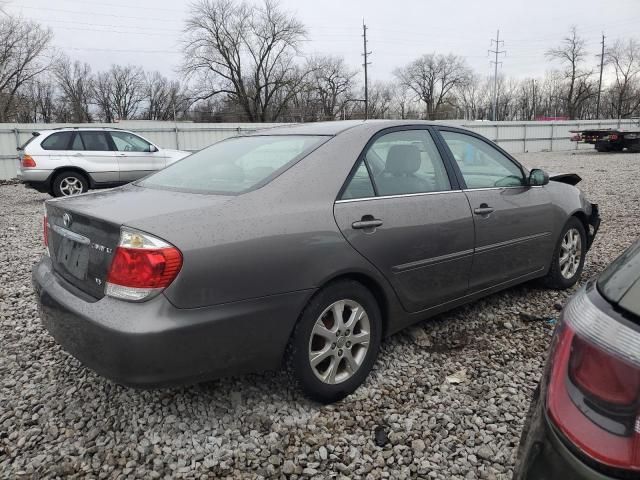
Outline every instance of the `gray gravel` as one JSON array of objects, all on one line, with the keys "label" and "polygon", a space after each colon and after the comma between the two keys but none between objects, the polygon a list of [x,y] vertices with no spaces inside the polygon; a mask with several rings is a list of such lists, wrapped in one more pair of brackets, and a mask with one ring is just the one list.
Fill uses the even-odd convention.
[{"label": "gray gravel", "polygon": [[[523,285],[446,314],[384,341],[377,364],[366,384],[346,400],[328,407],[309,403],[290,387],[284,373],[270,373],[217,381],[174,390],[138,391],[118,386],[92,373],[58,347],[40,326],[30,283],[30,270],[41,254],[42,195],[15,185],[2,185],[0,195],[0,478],[90,477],[97,478],[220,478],[511,478],[514,453],[532,389],[540,374],[552,328],[550,321],[571,292],[546,291],[534,284]],[[640,234],[640,154],[563,153],[519,155],[526,164],[554,171],[575,171],[585,178],[581,188],[602,208],[603,226],[586,264],[585,278],[595,275]]]}]

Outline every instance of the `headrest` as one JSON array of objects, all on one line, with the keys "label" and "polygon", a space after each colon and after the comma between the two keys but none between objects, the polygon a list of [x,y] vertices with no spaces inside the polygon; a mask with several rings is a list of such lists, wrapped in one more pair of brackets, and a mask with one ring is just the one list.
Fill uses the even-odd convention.
[{"label": "headrest", "polygon": [[417,171],[420,167],[421,161],[419,149],[413,145],[393,145],[388,151],[386,160],[385,169],[388,172],[395,175],[407,174],[411,174]]}]

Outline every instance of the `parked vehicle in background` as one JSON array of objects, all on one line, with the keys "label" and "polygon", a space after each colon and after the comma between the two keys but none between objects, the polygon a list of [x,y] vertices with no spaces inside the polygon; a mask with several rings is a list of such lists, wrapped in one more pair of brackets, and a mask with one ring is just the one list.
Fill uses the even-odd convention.
[{"label": "parked vehicle in background", "polygon": [[188,155],[188,152],[160,148],[137,134],[116,128],[61,128],[34,132],[29,140],[18,149],[19,153],[18,179],[30,187],[42,192],[47,192],[56,197],[74,195],[86,192],[90,189],[118,186],[138,179],[162,168]]},{"label": "parked vehicle in background", "polygon": [[640,152],[640,130],[633,130],[604,128],[604,129],[571,130],[571,141],[582,143],[586,143],[595,145],[595,149],[600,152],[620,152],[626,149],[633,152]]},{"label": "parked vehicle in background", "polygon": [[638,241],[610,265],[600,276],[578,291],[565,307],[555,331],[546,368],[533,399],[520,443],[518,461],[514,479],[635,479],[640,478],[640,241]]},{"label": "parked vehicle in background", "polygon": [[528,170],[489,140],[468,130],[420,121],[315,122],[226,139],[139,181],[114,190],[46,202],[45,236],[49,253],[35,268],[33,278],[43,322],[56,340],[84,363],[104,375],[124,384],[150,386],[199,381],[214,377],[279,367],[285,354],[300,386],[311,398],[329,403],[353,392],[367,376],[377,356],[381,338],[425,318],[527,280],[542,278],[551,288],[568,288],[578,280],[599,224],[598,209],[573,185],[553,180],[540,169]]}]

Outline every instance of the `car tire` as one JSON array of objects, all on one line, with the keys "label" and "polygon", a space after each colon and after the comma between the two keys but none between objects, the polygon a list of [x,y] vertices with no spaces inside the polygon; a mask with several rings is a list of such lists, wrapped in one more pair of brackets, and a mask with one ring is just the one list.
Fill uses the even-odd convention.
[{"label": "car tire", "polygon": [[581,221],[575,217],[571,217],[567,222],[562,230],[558,241],[555,247],[553,256],[550,268],[544,280],[545,285],[550,288],[557,289],[566,289],[572,287],[579,279],[583,269],[585,259],[587,243],[586,231]]},{"label": "car tire", "polygon": [[52,193],[54,197],[60,197],[76,195],[87,192],[89,188],[89,183],[87,179],[84,175],[74,171],[64,171],[56,175],[52,183]]},{"label": "car tire", "polygon": [[595,145],[595,149],[599,152],[609,152],[611,148],[610,147],[607,143],[603,142],[597,142]]},{"label": "car tire", "polygon": [[[372,293],[359,282],[348,280],[342,280],[330,284],[319,291],[309,302],[301,314],[290,340],[288,356],[288,368],[299,387],[308,398],[323,403],[335,402],[354,392],[367,377],[376,359],[379,350],[382,334],[382,323],[380,309]],[[363,341],[368,337],[368,343]],[[342,315],[335,314],[341,311]]]}]

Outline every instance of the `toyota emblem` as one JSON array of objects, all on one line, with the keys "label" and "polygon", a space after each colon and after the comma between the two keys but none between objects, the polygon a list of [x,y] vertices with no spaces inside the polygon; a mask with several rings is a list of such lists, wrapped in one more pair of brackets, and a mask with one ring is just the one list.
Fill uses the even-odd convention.
[{"label": "toyota emblem", "polygon": [[64,213],[62,219],[63,221],[63,225],[68,228],[69,227],[71,226],[72,222],[72,218],[70,214],[68,213]]}]

